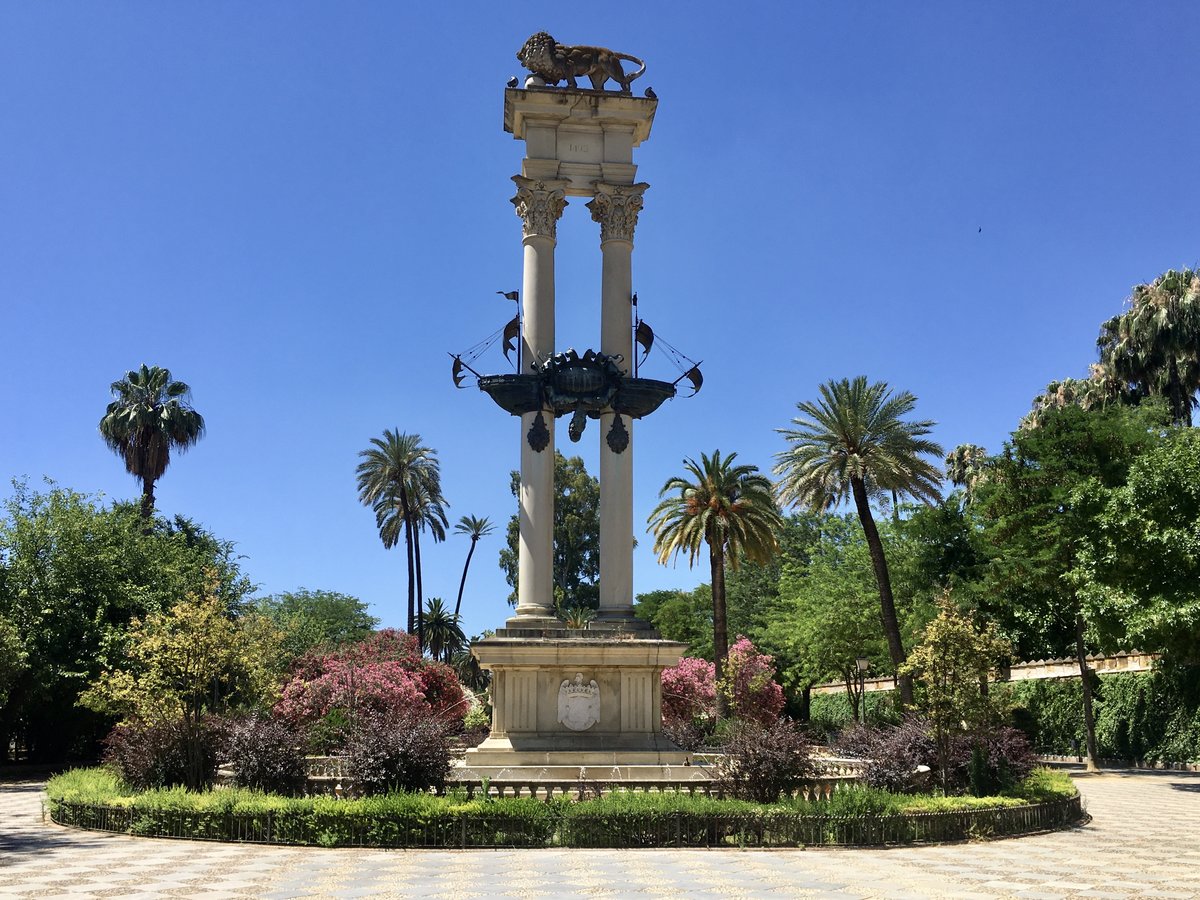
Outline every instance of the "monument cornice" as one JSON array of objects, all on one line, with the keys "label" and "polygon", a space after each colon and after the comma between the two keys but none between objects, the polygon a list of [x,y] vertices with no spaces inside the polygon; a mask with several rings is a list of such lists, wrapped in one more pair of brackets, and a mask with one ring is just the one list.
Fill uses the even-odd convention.
[{"label": "monument cornice", "polygon": [[525,140],[527,128],[531,123],[546,125],[576,124],[603,127],[627,126],[634,132],[632,146],[636,147],[649,138],[658,100],[604,91],[547,87],[524,88],[506,88],[504,99],[504,130],[519,140]]}]

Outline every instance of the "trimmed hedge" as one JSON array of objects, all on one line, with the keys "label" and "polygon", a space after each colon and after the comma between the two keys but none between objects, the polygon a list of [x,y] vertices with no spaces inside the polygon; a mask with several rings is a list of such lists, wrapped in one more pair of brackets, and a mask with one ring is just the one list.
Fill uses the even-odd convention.
[{"label": "trimmed hedge", "polygon": [[[1098,676],[1095,699],[1099,756],[1106,758],[1168,762],[1200,762],[1200,667],[1180,667],[1144,673],[1129,673]],[[1085,745],[1081,706],[1081,692],[1079,679],[1021,681],[997,687],[1015,704],[1014,723],[1028,732],[1039,752],[1061,755],[1073,754]]]},{"label": "trimmed hedge", "polygon": [[1023,788],[1040,803],[1020,797],[972,798],[903,797],[857,787],[835,793],[830,801],[795,800],[766,805],[683,794],[615,792],[599,799],[577,802],[510,798],[467,800],[461,795],[395,794],[351,800],[328,798],[283,798],[235,788],[194,794],[178,789],[135,793],[105,770],[76,770],[50,780],[48,789],[51,818],[62,825],[148,836],[279,844],[397,848],[737,846],[867,845],[943,841],[1016,834],[1066,827],[1082,818],[1080,799],[1069,779],[1061,773],[1038,773]]}]

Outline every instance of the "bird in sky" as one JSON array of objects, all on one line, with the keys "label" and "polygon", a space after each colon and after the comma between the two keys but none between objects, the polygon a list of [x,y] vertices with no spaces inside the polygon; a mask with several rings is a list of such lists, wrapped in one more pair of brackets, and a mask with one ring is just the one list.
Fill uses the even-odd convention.
[{"label": "bird in sky", "polygon": [[508,79],[507,84],[508,88],[514,88],[518,86],[519,82],[517,76],[513,76]]},{"label": "bird in sky", "polygon": [[652,87],[647,87],[645,91],[645,96],[651,100],[657,99],[657,95]]}]

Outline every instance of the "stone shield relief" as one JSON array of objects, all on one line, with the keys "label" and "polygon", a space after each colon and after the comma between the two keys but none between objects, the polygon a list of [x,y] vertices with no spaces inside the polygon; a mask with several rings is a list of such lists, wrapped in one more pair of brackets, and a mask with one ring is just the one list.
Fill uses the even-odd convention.
[{"label": "stone shield relief", "polygon": [[600,689],[595,679],[585,684],[581,673],[577,673],[573,679],[564,679],[561,683],[558,695],[558,721],[570,730],[577,731],[587,730],[600,720]]}]

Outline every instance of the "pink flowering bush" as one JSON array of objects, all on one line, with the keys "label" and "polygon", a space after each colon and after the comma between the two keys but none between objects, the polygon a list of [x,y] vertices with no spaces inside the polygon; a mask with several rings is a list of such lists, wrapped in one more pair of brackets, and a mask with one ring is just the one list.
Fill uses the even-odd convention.
[{"label": "pink flowering bush", "polygon": [[436,719],[452,730],[460,727],[467,708],[461,685],[452,670],[445,664],[424,659],[417,651],[414,637],[388,628],[359,643],[307,656],[297,662],[274,709],[275,715],[313,736],[312,743],[326,749],[341,747],[349,735],[366,723],[418,718]]},{"label": "pink flowering bush", "polygon": [[[678,665],[662,670],[662,713],[664,730],[672,740],[688,749],[698,746],[712,731],[715,724],[716,687],[714,663],[695,658],[683,658]],[[774,680],[775,670],[772,657],[758,652],[748,638],[740,637],[729,650],[725,683],[722,687],[730,698],[730,709],[734,718],[769,725],[776,721],[785,704],[782,688]]]},{"label": "pink flowering bush", "polygon": [[730,700],[730,709],[733,716],[738,719],[769,725],[777,720],[785,705],[785,700],[782,688],[774,679],[775,671],[772,656],[759,653],[747,637],[740,637],[729,650],[724,687]]}]

